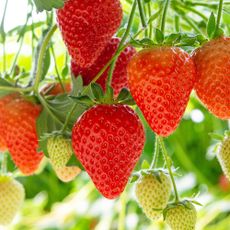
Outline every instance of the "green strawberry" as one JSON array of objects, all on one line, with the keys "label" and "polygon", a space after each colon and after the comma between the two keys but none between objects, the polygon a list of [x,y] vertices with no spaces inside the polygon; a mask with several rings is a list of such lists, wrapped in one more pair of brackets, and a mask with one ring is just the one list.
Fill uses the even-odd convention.
[{"label": "green strawberry", "polygon": [[228,179],[229,181],[230,179],[230,138],[229,134],[226,134],[219,146],[218,153],[217,152],[217,157],[219,161],[223,171]]},{"label": "green strawberry", "polygon": [[162,214],[163,209],[165,208],[169,200],[171,192],[171,182],[169,176],[164,173],[160,170],[159,172],[151,174],[143,175],[140,177],[136,184],[136,188],[135,190],[137,199],[140,206],[143,210],[143,211],[149,219],[156,220],[160,218]]},{"label": "green strawberry", "polygon": [[68,162],[70,158],[73,153],[71,142],[71,140],[64,138],[66,137],[60,136],[52,136],[54,137],[50,137],[47,142],[47,149],[50,159],[51,163],[53,166],[53,167],[57,169],[65,167]]},{"label": "green strawberry", "polygon": [[195,230],[195,227],[197,218],[197,214],[196,210],[194,206],[191,202],[187,201],[183,201],[176,204],[170,204],[165,210],[164,216],[167,223],[171,228],[173,230]]},{"label": "green strawberry", "polygon": [[11,223],[22,205],[25,197],[25,192],[23,187],[19,182],[15,180],[11,177],[6,175],[0,175],[0,225],[7,225]]}]

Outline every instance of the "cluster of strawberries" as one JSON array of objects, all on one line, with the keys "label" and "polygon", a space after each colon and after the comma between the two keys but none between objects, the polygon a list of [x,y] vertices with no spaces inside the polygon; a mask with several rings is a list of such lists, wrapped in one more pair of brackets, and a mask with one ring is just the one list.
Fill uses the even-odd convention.
[{"label": "cluster of strawberries", "polygon": [[[144,129],[140,120],[132,108],[119,102],[123,100],[119,93],[125,88],[129,88],[133,98],[153,131],[159,136],[166,137],[173,133],[178,126],[185,111],[192,90],[194,89],[200,99],[212,113],[221,119],[230,119],[230,77],[230,38],[222,37],[206,43],[191,55],[177,47],[164,46],[145,49],[137,53],[133,47],[129,46],[119,55],[113,74],[112,84],[117,100],[97,104],[85,112],[74,125],[72,132],[72,141],[61,136],[49,138],[47,145],[50,158],[57,172],[64,181],[70,181],[65,176],[66,170],[73,179],[80,171],[77,167],[70,169],[65,166],[72,154],[72,149],[100,192],[106,197],[110,199],[116,198],[123,191],[134,168],[143,150],[145,141]],[[120,43],[120,39],[112,37],[118,29],[122,19],[122,10],[119,0],[91,0],[87,1],[75,0],[68,0],[63,7],[57,11],[58,24],[65,43],[72,58],[71,67],[72,71],[75,76],[81,75],[85,85],[89,84],[97,74],[114,55]],[[36,171],[43,157],[43,153],[37,151],[38,147],[38,139],[36,131],[36,120],[42,110],[41,106],[27,100],[18,94],[10,94],[0,99],[0,151],[8,149],[17,167],[26,175],[31,175]],[[105,91],[108,74],[108,69],[97,81]],[[165,191],[166,205],[169,198],[171,186],[163,174],[162,181],[168,184],[169,192]],[[137,193],[142,201],[142,190],[152,192],[138,184]],[[141,179],[144,183],[144,187],[152,183],[149,176]],[[154,211],[147,209],[147,215],[153,215]]]}]

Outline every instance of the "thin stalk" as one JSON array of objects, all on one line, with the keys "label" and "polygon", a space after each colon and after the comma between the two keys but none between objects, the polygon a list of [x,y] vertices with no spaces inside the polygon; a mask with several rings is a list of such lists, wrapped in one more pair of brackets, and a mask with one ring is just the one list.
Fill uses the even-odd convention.
[{"label": "thin stalk", "polygon": [[7,71],[6,70],[6,56],[5,41],[5,31],[4,26],[6,13],[8,4],[8,0],[6,0],[5,3],[3,14],[0,27],[1,27],[1,31],[3,38],[3,45],[2,43],[3,49],[3,72]]},{"label": "thin stalk", "polygon": [[176,15],[175,18],[175,30],[178,34],[180,31],[180,19],[178,15]]},{"label": "thin stalk", "polygon": [[2,174],[6,174],[7,172],[7,153],[0,153],[2,154],[2,158],[1,169]]},{"label": "thin stalk", "polygon": [[169,6],[170,0],[166,0],[166,1],[163,12],[162,20],[161,25],[161,30],[163,34],[165,30],[166,19],[167,11]]},{"label": "thin stalk", "polygon": [[37,71],[35,76],[34,89],[35,93],[38,94],[39,83],[40,83],[42,73],[43,61],[47,47],[53,35],[57,28],[57,25],[54,25],[51,29],[47,34],[41,47],[40,52],[38,58]]},{"label": "thin stalk", "polygon": [[108,85],[109,86],[111,85],[113,72],[117,58],[120,55],[116,55],[120,50],[124,44],[126,40],[130,34],[131,29],[135,14],[135,12],[137,4],[137,0],[135,0],[133,3],[133,4],[130,15],[128,22],[128,24],[125,32],[123,36],[116,52],[115,57],[111,64],[112,68],[110,68],[110,71],[109,71],[107,80],[106,85],[106,89],[108,89]]},{"label": "thin stalk", "polygon": [[64,85],[62,81],[59,73],[57,64],[56,59],[55,51],[54,50],[53,45],[51,45],[51,50],[54,62],[54,65],[58,80],[64,93],[66,93],[66,91]]},{"label": "thin stalk", "polygon": [[[149,37],[151,40],[153,33],[153,26],[151,21],[149,24]],[[149,19],[151,16],[151,1],[147,4],[148,13]]]},{"label": "thin stalk", "polygon": [[157,165],[158,160],[159,156],[160,149],[159,146],[160,148],[159,143],[157,136],[155,138],[155,145],[154,156],[152,162],[150,166],[150,169],[152,169],[156,167]]},{"label": "thin stalk", "polygon": [[9,86],[0,86],[0,91],[6,91],[17,92],[21,93],[26,92],[30,92],[33,88],[34,87],[23,88],[15,87],[11,86],[13,87]]},{"label": "thin stalk", "polygon": [[142,25],[142,27],[146,27],[147,26],[145,16],[144,8],[142,7],[144,7],[142,2],[144,1],[140,0],[137,0],[139,11],[140,16]]},{"label": "thin stalk", "polygon": [[[211,7],[216,7],[220,4],[217,2],[208,2],[194,1],[195,2],[191,1],[185,1],[185,4],[188,5],[198,6]],[[224,1],[224,3],[222,4],[226,5],[230,5],[230,1]]]},{"label": "thin stalk", "polygon": [[220,26],[221,20],[223,9],[223,4],[224,0],[219,0],[218,14],[217,18],[216,31],[217,32]]},{"label": "thin stalk", "polygon": [[194,30],[196,32],[199,34],[203,34],[203,33],[198,27],[190,18],[185,15],[181,15],[184,21],[186,21],[188,25],[190,25]]},{"label": "thin stalk", "polygon": [[165,160],[166,166],[169,172],[170,177],[172,182],[175,195],[175,202],[177,203],[179,201],[179,197],[175,181],[171,167],[171,163],[169,162],[169,158],[164,142],[162,137],[158,137],[158,140],[162,150],[163,155]]}]

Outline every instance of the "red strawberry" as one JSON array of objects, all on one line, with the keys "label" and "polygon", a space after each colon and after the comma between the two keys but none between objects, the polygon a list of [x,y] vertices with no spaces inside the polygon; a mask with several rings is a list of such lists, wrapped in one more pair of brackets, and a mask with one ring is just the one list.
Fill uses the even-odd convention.
[{"label": "red strawberry", "polygon": [[29,175],[32,174],[36,171],[43,156],[43,154],[37,152],[38,144],[38,138],[36,132],[36,120],[39,115],[41,111],[41,107],[30,102],[21,97],[12,99],[5,107],[5,111],[3,116],[4,126],[3,124],[5,140],[9,151],[12,157],[14,162],[25,175]]},{"label": "red strawberry", "polygon": [[2,119],[3,119],[3,117],[5,110],[5,106],[18,95],[16,94],[10,94],[5,96],[0,99],[0,152],[3,152],[7,150],[7,147],[4,136],[4,130],[3,126],[4,122]]},{"label": "red strawberry", "polygon": [[[82,68],[78,65],[74,63],[74,61],[71,62],[71,67],[72,71],[75,76],[82,75],[83,79],[85,85],[88,85],[99,72],[108,62],[113,56],[115,53],[118,47],[120,42],[120,38],[112,38],[105,48],[102,53],[96,61],[91,67],[87,68]],[[127,71],[127,66],[130,60],[136,52],[135,48],[131,46],[128,46],[120,55],[116,63],[116,66],[113,73],[112,86],[116,95],[119,95],[118,94],[122,88],[128,88]],[[106,80],[108,76],[108,70],[104,72],[104,73],[99,79],[97,82],[101,85],[103,89],[105,89],[106,81]]]},{"label": "red strawberry", "polygon": [[139,106],[151,128],[160,136],[168,136],[177,128],[186,108],[195,80],[195,67],[193,62],[188,53],[179,48],[173,47],[157,47],[140,51],[131,61],[128,67],[129,85],[131,93],[138,106]]},{"label": "red strawberry", "polygon": [[124,105],[97,105],[85,112],[79,120],[75,123],[72,133],[72,142],[75,153],[94,183],[98,190],[107,198],[112,199],[117,197],[124,189],[128,181],[130,175],[142,152],[145,140],[145,136],[142,124],[137,116],[132,109]]},{"label": "red strawberry", "polygon": [[72,57],[76,63],[82,67],[88,67],[92,65],[96,60],[99,56],[111,38],[119,27],[122,19],[122,10],[121,5],[119,0],[90,0],[86,1],[78,0],[67,0],[63,8],[57,11],[57,18],[60,29],[64,40],[67,46],[69,52]]},{"label": "red strawberry", "polygon": [[230,119],[230,70],[230,38],[222,37],[208,42],[194,52],[193,57],[196,65],[197,73],[197,81],[195,85],[195,89],[197,94],[199,98],[204,104],[208,109],[213,114],[221,119]]}]

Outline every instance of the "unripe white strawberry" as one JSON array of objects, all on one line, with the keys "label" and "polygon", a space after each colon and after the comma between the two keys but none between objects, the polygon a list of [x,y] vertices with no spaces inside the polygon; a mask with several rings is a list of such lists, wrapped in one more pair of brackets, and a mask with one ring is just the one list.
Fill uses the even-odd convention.
[{"label": "unripe white strawberry", "polygon": [[19,182],[15,180],[10,176],[4,175],[0,175],[0,225],[7,225],[11,223],[22,205],[25,197],[25,192],[23,187]]},{"label": "unripe white strawberry", "polygon": [[66,183],[71,181],[74,180],[75,177],[80,174],[81,170],[79,167],[73,166],[69,166],[67,167],[66,167],[55,169],[55,171],[58,177],[61,181],[66,182]]},{"label": "unripe white strawberry", "polygon": [[140,206],[143,210],[143,211],[149,219],[154,220],[155,220],[159,219],[162,215],[163,210],[166,206],[169,200],[171,192],[171,182],[169,176],[164,173],[160,171],[156,174],[142,175],[140,179],[137,181],[135,190],[137,199]]},{"label": "unripe white strawberry", "polygon": [[171,205],[170,204],[166,210],[165,215],[165,219],[167,223],[171,228],[173,230],[195,230],[195,227],[197,218],[197,214],[196,210],[194,206],[191,202],[187,201],[183,201],[185,202],[180,202],[177,204]]}]

